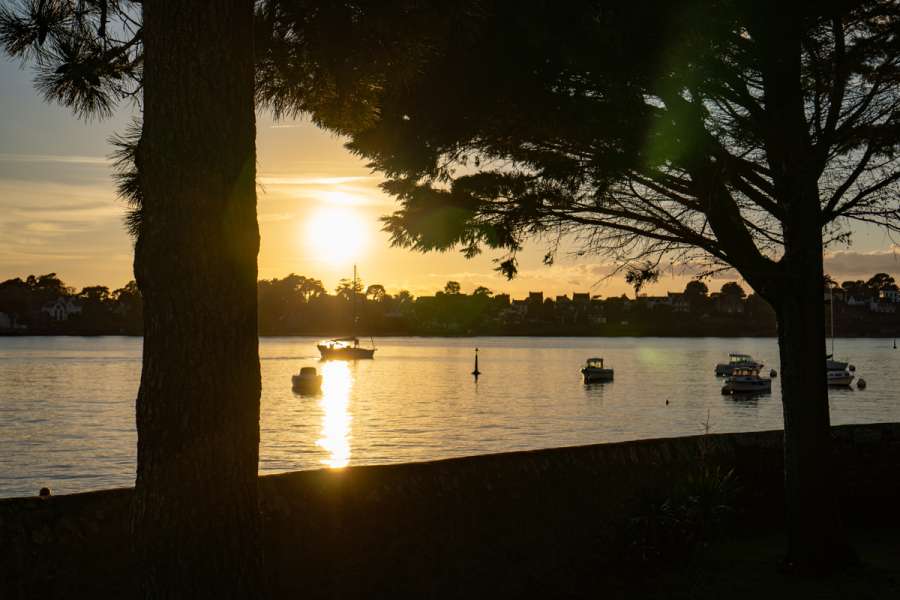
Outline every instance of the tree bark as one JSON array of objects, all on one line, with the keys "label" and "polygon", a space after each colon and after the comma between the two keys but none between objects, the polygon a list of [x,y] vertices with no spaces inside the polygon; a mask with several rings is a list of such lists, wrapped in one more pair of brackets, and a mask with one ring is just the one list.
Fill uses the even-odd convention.
[{"label": "tree bark", "polygon": [[242,598],[262,596],[257,490],[260,380],[258,349],[256,281],[259,235],[256,217],[253,22],[253,0],[169,1],[146,0],[143,4],[144,74],[144,122],[137,163],[143,198],[141,228],[135,250],[135,275],[144,299],[144,341],[143,368],[137,402],[138,458],[133,523],[143,596],[150,598],[191,597]]},{"label": "tree bark", "polygon": [[[788,545],[785,567],[789,570],[802,573],[818,573],[830,571],[853,560],[855,555],[849,545],[841,519],[835,480],[825,362],[824,281],[821,231],[808,223],[818,223],[813,213],[805,224],[799,219],[785,222],[785,254],[782,260],[784,279],[775,307],[777,316],[784,426],[784,464]],[[817,200],[803,203],[815,214],[819,205]]]},{"label": "tree bark", "polygon": [[804,21],[800,12],[776,2],[766,2],[753,11],[749,29],[761,48],[759,62],[763,80],[765,116],[763,127],[767,156],[781,215],[784,251],[776,272],[765,281],[764,293],[776,311],[780,355],[784,434],[785,481],[788,545],[785,567],[791,571],[816,573],[831,570],[853,556],[840,518],[832,452],[825,360],[824,291],[822,216],[818,182],[821,173],[810,144],[802,83],[802,45]]}]

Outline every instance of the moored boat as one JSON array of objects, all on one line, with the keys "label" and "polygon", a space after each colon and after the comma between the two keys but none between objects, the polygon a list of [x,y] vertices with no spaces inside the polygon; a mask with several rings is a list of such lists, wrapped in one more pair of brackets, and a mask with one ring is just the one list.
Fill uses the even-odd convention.
[{"label": "moored boat", "polygon": [[826,371],[827,383],[830,386],[835,386],[846,387],[851,385],[856,375],[847,370],[835,369],[830,369]]},{"label": "moored boat", "polygon": [[763,368],[764,364],[754,360],[751,355],[740,353],[729,353],[729,363],[720,363],[716,365],[715,370],[716,376],[730,376],[736,368],[744,369],[746,368],[760,370]]},{"label": "moored boat", "polygon": [[604,358],[589,358],[581,370],[584,379],[584,383],[605,382],[612,381],[614,377],[614,369],[609,369],[604,367]]},{"label": "moored boat", "polygon": [[312,394],[320,391],[322,384],[322,376],[317,374],[315,367],[302,367],[299,374],[292,376],[292,386],[295,391],[304,394]]},{"label": "moored boat", "polygon": [[320,342],[317,346],[323,360],[347,360],[372,359],[376,350],[374,347],[366,348],[359,345],[359,339],[355,337],[345,337]]},{"label": "moored boat", "polygon": [[722,394],[738,394],[771,393],[771,379],[759,376],[759,369],[750,367],[736,367],[726,379],[722,389]]}]

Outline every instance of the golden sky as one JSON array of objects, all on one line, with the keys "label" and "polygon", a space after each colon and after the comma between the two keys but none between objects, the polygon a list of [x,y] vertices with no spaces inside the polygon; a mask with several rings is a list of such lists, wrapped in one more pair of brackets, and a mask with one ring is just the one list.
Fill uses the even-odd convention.
[{"label": "golden sky", "polygon": [[[585,291],[608,296],[633,293],[620,276],[604,279],[612,268],[604,258],[562,256],[552,268],[542,265],[543,248],[539,242],[530,244],[519,257],[521,275],[510,283],[493,271],[492,252],[468,261],[455,251],[424,255],[389,247],[388,236],[380,230],[379,217],[396,209],[393,200],[378,189],[379,178],[342,147],[343,141],[303,121],[275,122],[263,113],[258,118],[258,214],[262,239],[259,263],[260,278],[281,277],[291,272],[321,279],[330,290],[357,265],[364,284],[381,283],[390,294],[404,288],[417,295],[431,294],[451,279],[460,282],[465,293],[480,285],[520,297],[539,290],[551,295]],[[86,123],[75,120],[67,110],[45,104],[33,91],[29,74],[4,58],[0,60],[0,177],[0,280],[35,273],[57,272],[68,284],[77,287],[96,284],[118,287],[131,279],[132,244],[121,224],[125,206],[116,198],[110,172],[108,137],[126,125],[131,111],[125,110],[109,121]],[[900,248],[881,231],[865,228],[855,231],[853,247],[828,255],[825,268],[839,280],[867,277],[878,270],[900,275]],[[676,271],[665,271],[659,283],[645,290],[652,295],[682,289],[690,276]],[[706,282],[713,292],[732,276]]]}]

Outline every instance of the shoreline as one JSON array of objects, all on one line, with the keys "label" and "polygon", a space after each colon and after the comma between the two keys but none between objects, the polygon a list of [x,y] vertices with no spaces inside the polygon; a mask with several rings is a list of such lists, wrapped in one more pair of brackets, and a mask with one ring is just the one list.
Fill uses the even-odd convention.
[{"label": "shoreline", "polygon": [[[674,338],[695,339],[734,339],[741,338],[762,339],[766,338],[777,339],[777,334],[692,335],[657,333],[569,334],[448,334],[426,334],[381,333],[377,334],[357,334],[358,338],[422,338],[445,339],[484,338],[569,338],[573,339],[588,338],[657,338],[670,339]],[[102,333],[57,333],[53,332],[37,333],[0,332],[0,338],[50,337],[85,338],[111,337],[120,338],[142,338],[144,334]],[[340,334],[260,334],[258,338],[304,338],[331,339],[342,336]],[[874,335],[838,335],[833,339],[889,339],[900,338],[900,334],[885,333]]]}]

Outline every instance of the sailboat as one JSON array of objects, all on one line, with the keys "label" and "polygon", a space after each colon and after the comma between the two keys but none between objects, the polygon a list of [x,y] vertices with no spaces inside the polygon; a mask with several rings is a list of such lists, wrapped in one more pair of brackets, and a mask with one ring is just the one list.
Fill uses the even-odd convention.
[{"label": "sailboat", "polygon": [[831,353],[826,356],[826,373],[827,385],[845,387],[850,386],[856,376],[853,373],[855,367],[847,362],[838,361],[833,359],[835,334],[834,329],[834,311],[833,288],[829,288],[830,292],[831,328]]},{"label": "sailboat", "polygon": [[[372,347],[368,348],[360,345],[360,341],[355,335],[351,336],[324,340],[317,344],[322,360],[346,360],[373,359],[375,350],[374,339],[370,338],[372,342]],[[354,264],[352,291],[352,299],[353,315],[352,322],[354,331],[357,322],[356,309],[357,270]]]}]

